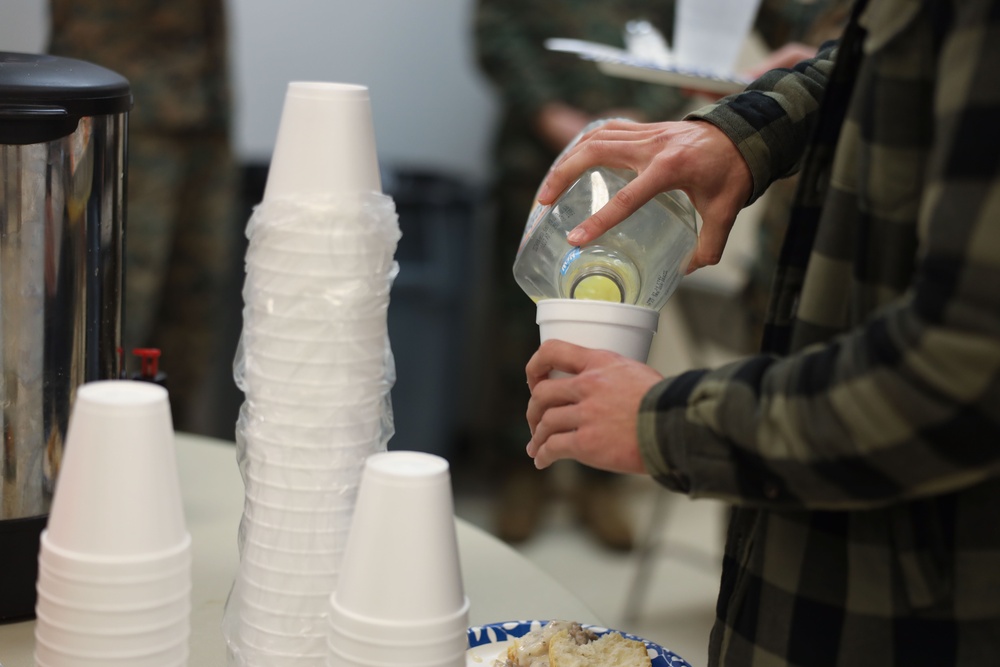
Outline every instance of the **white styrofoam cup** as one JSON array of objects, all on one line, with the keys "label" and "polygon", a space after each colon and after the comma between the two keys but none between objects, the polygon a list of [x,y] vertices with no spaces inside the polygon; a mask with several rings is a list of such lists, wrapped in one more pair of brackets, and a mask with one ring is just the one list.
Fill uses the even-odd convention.
[{"label": "white styrofoam cup", "polygon": [[464,595],[458,551],[448,461],[436,455],[409,451],[390,451],[372,455],[365,462],[356,506],[336,588],[330,599],[330,623],[335,632],[345,632],[358,639],[390,642],[409,641],[449,643],[455,632],[468,626],[468,598]]},{"label": "white styrofoam cup", "polygon": [[366,86],[345,83],[293,81],[288,84],[263,200],[367,191],[380,191],[381,187],[369,91]]},{"label": "white styrofoam cup", "polygon": [[64,457],[46,530],[48,543],[64,550],[90,556],[129,559],[148,557],[155,559],[158,554],[174,549],[188,540],[180,489],[168,395],[164,388],[151,383],[125,380],[107,380],[85,384],[78,388],[70,417]]},{"label": "white styrofoam cup", "polygon": [[[653,336],[657,329],[659,313],[655,310],[634,305],[592,300],[572,299],[545,299],[538,302],[536,320],[539,326],[541,342],[555,339],[594,349],[608,350],[645,363],[648,357]],[[555,372],[552,377],[565,377],[565,373]]]}]

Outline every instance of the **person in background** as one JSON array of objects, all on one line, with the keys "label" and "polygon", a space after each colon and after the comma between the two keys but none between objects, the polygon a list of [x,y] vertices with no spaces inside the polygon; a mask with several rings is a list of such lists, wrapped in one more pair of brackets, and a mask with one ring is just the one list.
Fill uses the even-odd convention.
[{"label": "person in background", "polygon": [[825,42],[839,37],[843,29],[850,10],[851,0],[761,0],[755,27],[759,35],[767,47],[774,53],[791,45],[803,45],[811,49],[814,56],[816,47]]},{"label": "person in background", "polygon": [[230,144],[230,103],[226,19],[223,0],[50,0],[50,53],[90,61],[120,73],[130,81],[135,105],[129,115],[125,293],[123,342],[126,354],[136,347],[160,347],[176,430],[197,431],[205,429],[206,382],[216,356],[221,350],[219,314],[236,247],[235,219],[238,175]]},{"label": "person in background", "polygon": [[[612,123],[584,139],[547,177],[538,198],[549,203],[585,169],[596,164],[636,170],[639,178],[570,235],[571,241],[585,244],[660,192],[682,187],[705,219],[691,271],[718,261],[737,213],[779,179],[798,171],[800,181],[774,284],[761,353],[716,369],[696,369],[665,380],[655,370],[613,354],[549,340],[528,362],[530,455],[541,469],[562,458],[621,472],[649,474],[664,487],[695,497],[716,497],[733,504],[708,666],[987,667],[1000,657],[1000,316],[1000,87],[1000,3],[996,0],[857,0],[841,41],[793,68],[768,72],[746,90],[674,123]],[[548,380],[553,368],[573,376]]]},{"label": "person in background", "polygon": [[[536,531],[549,491],[547,478],[531,467],[522,454],[530,435],[524,423],[524,405],[528,397],[522,367],[540,342],[534,319],[535,305],[514,282],[511,269],[536,189],[557,155],[584,126],[597,118],[620,117],[651,121],[678,118],[685,99],[676,89],[609,77],[575,55],[548,51],[543,44],[547,38],[574,38],[623,47],[623,32],[629,19],[646,19],[665,35],[672,35],[673,1],[656,0],[552,0],[543,10],[530,0],[480,0],[475,19],[475,41],[479,64],[498,92],[501,110],[494,142],[495,173],[491,196],[496,232],[491,295],[491,348],[495,367],[482,375],[494,383],[487,391],[487,448],[499,458],[500,491],[496,500],[495,532],[510,543],[526,540]],[[632,529],[620,493],[620,481],[615,475],[580,467],[573,497],[578,516],[602,545],[625,551],[633,545]]]}]

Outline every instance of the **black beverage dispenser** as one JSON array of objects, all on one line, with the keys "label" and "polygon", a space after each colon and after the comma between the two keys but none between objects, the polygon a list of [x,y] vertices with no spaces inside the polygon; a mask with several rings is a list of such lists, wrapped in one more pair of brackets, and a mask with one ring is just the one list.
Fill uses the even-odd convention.
[{"label": "black beverage dispenser", "polygon": [[0,345],[0,623],[34,616],[37,554],[59,468],[71,405],[77,387],[84,382],[119,377],[122,316],[127,125],[131,95],[128,81],[116,73],[87,62],[45,55],[0,52]]}]

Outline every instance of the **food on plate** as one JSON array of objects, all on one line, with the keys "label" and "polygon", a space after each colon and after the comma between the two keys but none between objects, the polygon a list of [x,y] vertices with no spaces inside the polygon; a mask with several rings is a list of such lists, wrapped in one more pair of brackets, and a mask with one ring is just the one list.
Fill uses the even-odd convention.
[{"label": "food on plate", "polygon": [[553,621],[544,626],[513,640],[508,648],[507,653],[494,663],[494,667],[650,667],[651,662],[644,644],[612,631],[601,636],[575,622]]},{"label": "food on plate", "polygon": [[495,663],[494,667],[546,667],[550,665],[548,655],[549,641],[556,633],[565,630],[579,643],[586,643],[597,638],[597,634],[584,629],[578,622],[558,621],[552,621],[537,629],[532,630],[520,637],[512,640],[507,650],[506,660],[502,657]]},{"label": "food on plate", "polygon": [[566,630],[557,633],[550,639],[548,655],[550,667],[650,667],[651,661],[645,646],[642,642],[627,638],[616,632],[609,632],[588,643],[578,645]]}]

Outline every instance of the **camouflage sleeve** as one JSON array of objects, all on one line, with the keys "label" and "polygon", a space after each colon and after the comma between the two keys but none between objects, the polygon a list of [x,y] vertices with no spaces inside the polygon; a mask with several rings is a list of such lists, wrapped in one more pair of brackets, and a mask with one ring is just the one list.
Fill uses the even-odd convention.
[{"label": "camouflage sleeve", "polygon": [[544,57],[544,46],[532,37],[523,23],[533,14],[544,10],[528,0],[480,0],[475,17],[475,39],[477,59],[481,68],[499,90],[505,103],[520,116],[531,117],[545,104],[559,98],[548,79],[547,69],[537,65]]}]

